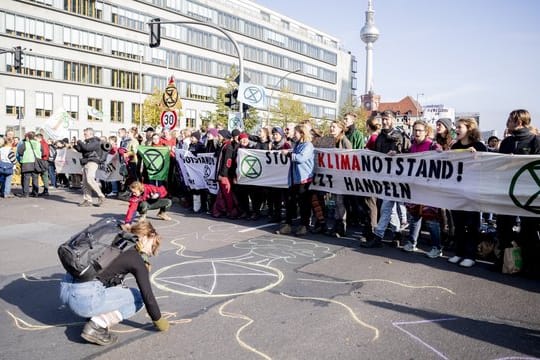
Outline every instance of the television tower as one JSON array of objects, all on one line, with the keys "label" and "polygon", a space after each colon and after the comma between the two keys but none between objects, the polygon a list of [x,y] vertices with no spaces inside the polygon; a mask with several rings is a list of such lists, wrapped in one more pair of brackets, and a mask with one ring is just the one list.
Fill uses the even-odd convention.
[{"label": "television tower", "polygon": [[368,110],[376,110],[380,100],[380,96],[374,95],[372,75],[373,49],[373,44],[378,38],[380,34],[374,23],[374,17],[373,2],[372,0],[368,0],[368,10],[365,12],[366,20],[365,24],[361,30],[360,35],[362,41],[366,43],[366,63],[365,86],[365,93],[362,97],[362,105]]}]

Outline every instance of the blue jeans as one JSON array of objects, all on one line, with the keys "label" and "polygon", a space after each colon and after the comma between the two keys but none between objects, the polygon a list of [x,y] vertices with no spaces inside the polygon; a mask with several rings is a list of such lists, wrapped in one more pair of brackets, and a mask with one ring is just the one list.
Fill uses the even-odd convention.
[{"label": "blue jeans", "polygon": [[[418,238],[421,230],[422,220],[421,216],[414,216],[409,213],[408,215],[409,229],[409,235],[407,240],[415,246],[417,245]],[[432,245],[434,247],[441,248],[441,238],[440,223],[435,220],[426,220],[425,223],[428,230],[430,234]]]},{"label": "blue jeans", "polygon": [[56,188],[57,187],[56,178],[56,171],[54,162],[49,162],[49,167],[48,171],[50,183],[52,187]]},{"label": "blue jeans", "polygon": [[378,223],[374,230],[374,234],[382,239],[387,228],[390,223],[393,232],[395,233],[400,231],[401,224],[397,214],[396,203],[395,201],[386,200],[382,200],[380,212],[380,218]]},{"label": "blue jeans", "polygon": [[2,175],[2,177],[0,189],[0,192],[4,198],[11,194],[11,183],[13,174],[9,175],[6,175],[8,176]]},{"label": "blue jeans", "polygon": [[62,303],[68,305],[73,312],[81,317],[88,318],[113,311],[117,310],[122,314],[122,318],[126,319],[132,316],[143,307],[143,301],[139,290],[134,288],[126,288],[122,286],[116,286],[107,288],[98,280],[79,283],[73,282],[73,277],[67,273],[61,282],[60,297]]}]

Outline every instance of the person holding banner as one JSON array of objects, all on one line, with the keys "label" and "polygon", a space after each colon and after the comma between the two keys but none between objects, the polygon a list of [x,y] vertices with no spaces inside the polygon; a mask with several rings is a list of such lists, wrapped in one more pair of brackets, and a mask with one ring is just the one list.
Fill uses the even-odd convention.
[{"label": "person holding banner", "polygon": [[[523,266],[523,272],[540,277],[540,222],[538,217],[532,217],[520,216],[520,230],[518,235],[512,230],[516,223],[516,217],[502,214],[498,214],[496,220],[499,245],[501,252],[501,257],[495,262],[496,270],[501,271],[503,263],[502,257],[506,248],[512,247],[512,241],[516,240],[522,250]],[[529,111],[522,109],[518,109],[510,112],[507,121],[507,130],[510,135],[502,140],[499,147],[499,153],[519,155],[536,155],[540,154],[540,137],[531,131],[531,117]]]},{"label": "person holding banner", "polygon": [[[285,199],[286,194],[286,190],[279,188],[269,188],[268,198],[269,204],[269,208],[272,212],[269,214],[271,223],[280,223],[282,219],[281,218],[281,212],[283,200]],[[286,150],[291,149],[291,144],[287,141],[285,133],[281,127],[274,127],[271,132],[272,136],[272,141],[270,146],[270,150]]]},{"label": "person holding banner", "polygon": [[[456,255],[447,260],[451,263],[458,264],[463,267],[472,267],[475,263],[477,251],[477,239],[478,241],[481,222],[481,216],[479,212],[474,211],[452,210],[452,216],[454,221],[455,231]],[[452,145],[451,149],[475,152],[479,151],[486,152],[487,148],[481,140],[481,134],[475,119],[471,118],[460,118],[456,124],[456,142]]]},{"label": "person holding banner", "polygon": [[309,188],[313,179],[314,163],[314,147],[311,141],[312,140],[310,129],[305,125],[296,125],[294,129],[294,139],[296,141],[292,150],[284,149],[281,152],[288,157],[290,162],[288,181],[289,190],[286,205],[286,223],[275,233],[286,235],[292,233],[292,223],[296,215],[297,206],[300,210],[300,216],[301,222],[295,233],[299,237],[307,234],[311,215],[311,195]]},{"label": "person holding banner", "polygon": [[[334,221],[334,227],[328,230],[326,234],[335,237],[340,237],[345,236],[346,230],[347,211],[345,201],[345,196],[341,194],[333,194],[335,202]],[[330,133],[333,137],[335,141],[335,147],[339,149],[352,149],[353,147],[352,143],[346,135],[346,130],[347,128],[346,123],[339,121],[333,121],[330,126]]]},{"label": "person holding banner", "polygon": [[[442,219],[443,210],[438,208],[416,204],[407,204],[407,208],[409,228],[409,233],[407,241],[402,250],[408,252],[414,252],[417,248],[417,243],[423,221],[425,221],[430,234],[432,245],[432,249],[425,254],[430,258],[435,258],[442,256],[441,235],[441,227],[440,223]],[[410,152],[413,153],[436,150],[438,151],[442,150],[441,146],[431,139],[432,133],[432,129],[426,121],[422,120],[416,120],[413,125],[413,141]]]},{"label": "person holding banner", "polygon": [[[409,151],[410,144],[408,136],[401,130],[395,127],[395,114],[390,110],[383,112],[381,119],[382,127],[380,132],[375,141],[375,145],[374,150],[381,153],[392,155]],[[366,234],[367,241],[361,244],[362,247],[370,248],[383,247],[382,241],[387,228],[390,224],[393,235],[393,240],[394,244],[400,241],[401,235],[400,229],[401,225],[397,212],[397,202],[392,200],[382,200],[380,211],[380,219],[372,233],[369,228]]]}]

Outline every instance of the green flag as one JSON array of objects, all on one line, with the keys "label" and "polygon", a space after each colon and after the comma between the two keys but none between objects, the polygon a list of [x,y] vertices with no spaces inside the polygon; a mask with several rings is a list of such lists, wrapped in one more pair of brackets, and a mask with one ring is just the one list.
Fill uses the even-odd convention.
[{"label": "green flag", "polygon": [[147,171],[150,180],[167,180],[169,170],[170,158],[170,149],[167,147],[139,146],[138,149],[139,154],[142,156],[143,163]]}]

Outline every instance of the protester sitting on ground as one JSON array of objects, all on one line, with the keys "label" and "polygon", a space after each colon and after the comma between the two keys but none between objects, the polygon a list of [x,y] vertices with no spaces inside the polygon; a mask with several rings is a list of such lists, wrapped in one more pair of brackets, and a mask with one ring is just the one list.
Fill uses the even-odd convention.
[{"label": "protester sitting on ground", "polygon": [[[463,267],[470,267],[475,264],[477,249],[477,239],[478,241],[481,222],[481,217],[479,212],[473,211],[453,210],[452,215],[454,222],[455,229],[456,255],[447,260],[452,263],[458,263]],[[487,148],[481,140],[481,135],[476,120],[472,118],[462,118],[457,121],[456,126],[456,141],[451,148],[453,150],[463,150],[473,152],[481,151],[486,152]]]},{"label": "protester sitting on ground", "polygon": [[172,219],[166,214],[172,205],[172,201],[167,198],[167,189],[163,186],[156,186],[142,183],[138,181],[134,181],[129,187],[132,194],[129,200],[129,206],[124,220],[126,224],[130,224],[133,221],[135,213],[138,212],[139,216],[138,221],[142,221],[146,220],[147,211],[150,210],[159,209],[157,216],[159,218],[168,221]]},{"label": "protester sitting on ground", "polygon": [[[137,246],[121,253],[109,266],[102,270],[96,279],[85,282],[78,282],[68,273],[61,282],[60,299],[76,314],[82,317],[91,319],[84,326],[81,336],[89,342],[101,345],[111,345],[117,341],[117,336],[109,332],[110,327],[136,314],[144,305],[155,327],[161,331],[167,331],[170,323],[162,315],[152,290],[149,275],[150,265],[149,258],[156,255],[160,245],[160,237],[150,222],[140,222],[132,226],[127,225],[123,228],[138,237]],[[115,283],[115,279],[126,274],[134,275],[138,288],[130,288]]]}]

